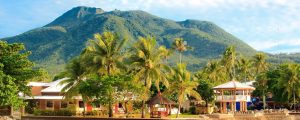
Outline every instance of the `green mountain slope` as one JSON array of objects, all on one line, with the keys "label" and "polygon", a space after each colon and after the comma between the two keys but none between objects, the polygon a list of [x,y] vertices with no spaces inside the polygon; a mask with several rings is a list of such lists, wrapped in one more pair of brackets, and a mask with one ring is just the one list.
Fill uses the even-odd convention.
[{"label": "green mountain slope", "polygon": [[[184,53],[184,61],[189,63],[189,69],[193,70],[197,69],[209,59],[214,58],[218,58],[222,54],[226,47],[232,45],[236,47],[238,52],[247,56],[252,56],[256,51],[245,43],[211,22],[194,20],[177,21],[161,18],[142,11],[120,11],[118,10],[106,12],[99,8],[83,7],[77,7],[72,9],[45,26],[40,28],[34,29],[19,35],[3,39],[9,42],[23,42],[28,50],[32,51],[30,59],[36,62],[38,67],[42,67],[47,69],[52,74],[62,71],[64,64],[73,57],[78,55],[85,46],[87,39],[92,38],[93,34],[97,33],[101,33],[105,31],[113,31],[119,33],[121,37],[125,37],[129,39],[128,46],[140,36],[148,36],[150,35],[155,36],[159,43],[168,47],[170,46],[175,37],[181,37],[185,39],[188,45],[192,46],[195,50]],[[174,55],[169,62],[174,64],[178,60]]]}]

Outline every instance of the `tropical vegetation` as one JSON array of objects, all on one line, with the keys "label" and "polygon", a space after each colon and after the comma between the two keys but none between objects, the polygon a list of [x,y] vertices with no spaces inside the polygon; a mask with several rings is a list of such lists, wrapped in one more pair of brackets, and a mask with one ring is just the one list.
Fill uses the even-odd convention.
[{"label": "tropical vegetation", "polygon": [[[109,117],[113,117],[112,105],[117,102],[125,104],[125,110],[127,114],[127,103],[133,101],[141,103],[141,117],[144,117],[147,112],[145,103],[154,94],[171,99],[178,103],[178,108],[177,118],[184,101],[189,100],[204,100],[206,108],[210,104],[214,104],[214,93],[211,87],[233,80],[244,82],[255,81],[254,85],[257,89],[253,92],[253,96],[261,97],[264,103],[263,108],[267,108],[266,101],[266,96],[271,93],[274,101],[285,105],[291,109],[296,109],[297,104],[300,99],[300,65],[296,63],[289,63],[273,64],[267,61],[267,55],[263,53],[257,53],[251,57],[245,56],[236,50],[235,46],[228,46],[224,51],[220,59],[211,59],[203,68],[199,68],[196,72],[190,71],[187,67],[189,63],[182,59],[182,54],[190,52],[189,46],[180,38],[173,39],[172,47],[168,47],[161,45],[155,36],[141,37],[134,41],[130,41],[125,37],[115,32],[106,31],[102,33],[95,33],[93,39],[89,40],[85,47],[80,54],[68,62],[65,69],[57,78],[66,77],[61,83],[66,85],[62,90],[64,96],[66,100],[79,95],[83,98],[84,103],[91,104],[100,104],[107,107]],[[15,43],[10,44],[1,40],[0,45],[0,90],[5,92],[0,93],[0,105],[19,106],[24,104],[17,93],[21,92],[30,96],[29,87],[25,85],[30,81],[34,81],[48,78],[44,70],[35,69],[32,62],[27,59],[31,52],[25,50],[24,45]],[[179,55],[176,65],[169,63],[172,55]],[[36,111],[36,114],[41,114],[45,111]],[[134,42],[129,45],[128,42]],[[87,114],[84,111],[83,115]],[[133,98],[128,100],[127,98]]]}]

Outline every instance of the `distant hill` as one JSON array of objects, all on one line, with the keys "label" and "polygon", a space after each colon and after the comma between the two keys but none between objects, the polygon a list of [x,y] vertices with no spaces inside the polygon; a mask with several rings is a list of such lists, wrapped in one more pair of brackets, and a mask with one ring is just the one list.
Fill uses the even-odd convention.
[{"label": "distant hill", "polygon": [[[11,42],[21,42],[25,44],[27,49],[33,52],[30,59],[36,62],[38,67],[42,67],[45,68],[53,75],[63,70],[64,64],[73,57],[78,55],[85,46],[88,38],[92,38],[94,33],[101,33],[105,31],[113,31],[117,33],[122,37],[127,37],[129,40],[128,45],[135,41],[136,41],[139,36],[155,36],[159,43],[160,44],[169,47],[174,39],[177,37],[181,37],[185,39],[188,45],[194,47],[193,51],[184,52],[184,62],[189,62],[189,69],[195,70],[204,65],[208,59],[219,58],[227,46],[235,46],[238,52],[246,56],[252,56],[257,52],[255,50],[245,43],[211,22],[195,20],[175,21],[158,17],[150,14],[146,12],[137,10],[133,11],[122,11],[116,10],[107,12],[99,8],[85,7],[75,7],[53,21],[43,27],[34,29],[16,36],[2,39]],[[173,56],[169,62],[172,64],[179,61]]]}]

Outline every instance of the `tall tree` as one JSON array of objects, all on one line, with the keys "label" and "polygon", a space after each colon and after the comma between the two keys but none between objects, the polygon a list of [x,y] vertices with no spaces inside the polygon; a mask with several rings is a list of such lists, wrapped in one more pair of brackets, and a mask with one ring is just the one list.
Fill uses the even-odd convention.
[{"label": "tall tree", "polygon": [[223,54],[222,62],[224,66],[224,67],[226,70],[227,75],[228,75],[230,80],[234,80],[235,78],[235,72],[236,56],[236,52],[234,47],[232,46],[231,46],[227,48]]},{"label": "tall tree", "polygon": [[83,60],[85,64],[86,67],[87,65],[87,70],[92,72],[96,72],[100,75],[106,74],[107,75],[111,75],[119,72],[119,68],[123,68],[124,67],[122,62],[124,57],[125,52],[123,55],[122,52],[124,45],[127,40],[125,39],[121,39],[118,35],[111,32],[104,32],[102,35],[98,33],[94,35],[94,39],[93,40],[89,40],[88,45],[84,51],[83,50],[83,55],[84,59]]},{"label": "tall tree", "polygon": [[200,94],[195,90],[197,88],[198,84],[198,82],[192,80],[193,76],[191,76],[191,73],[187,70],[186,69],[186,65],[184,64],[179,64],[176,66],[178,67],[173,69],[174,71],[170,79],[171,83],[170,89],[167,90],[170,90],[166,93],[170,93],[177,94],[178,98],[177,97],[178,104],[179,104],[177,113],[176,118],[177,116],[178,118],[181,106],[181,105],[187,98],[187,96],[191,96],[197,99],[198,100],[202,99],[201,98]]},{"label": "tall tree", "polygon": [[257,53],[254,57],[254,64],[256,75],[260,74],[260,73],[264,72],[268,69],[268,65],[266,61],[266,55],[263,53]]},{"label": "tall tree", "polygon": [[[142,36],[135,44],[133,48],[133,53],[130,57],[130,63],[133,68],[135,72],[134,79],[136,81],[140,81],[144,85],[146,90],[149,91],[150,87],[153,82],[157,88],[158,91],[159,89],[159,84],[162,83],[167,87],[169,86],[168,80],[166,78],[166,69],[168,69],[168,66],[164,64],[163,59],[165,58],[166,52],[166,48],[163,46],[158,46],[155,39],[151,37],[143,38]],[[142,102],[142,118],[144,118],[145,98]]]},{"label": "tall tree", "polygon": [[216,85],[220,84],[221,83],[226,82],[224,81],[226,78],[226,74],[223,73],[225,73],[224,70],[221,65],[220,62],[216,61],[210,61],[205,67],[203,70],[203,77],[205,77],[201,79],[210,80],[210,83],[212,83]]},{"label": "tall tree", "polygon": [[177,50],[179,53],[179,62],[181,65],[182,61],[182,53],[187,50],[192,48],[188,46],[187,45],[186,41],[183,40],[183,38],[175,38],[175,39],[172,45],[173,49]]},{"label": "tall tree", "polygon": [[214,92],[212,87],[210,83],[205,80],[199,80],[199,85],[197,87],[197,91],[201,96],[204,101],[205,101],[206,105],[207,108],[208,106],[208,104],[214,100]]},{"label": "tall tree", "polygon": [[[88,71],[92,73],[98,73],[98,75],[103,76],[101,75],[106,75],[111,76],[109,75],[114,75],[120,72],[120,68],[125,68],[123,63],[122,62],[124,57],[125,52],[122,53],[124,45],[127,40],[125,39],[121,39],[118,35],[111,32],[105,32],[101,35],[102,34],[95,34],[93,40],[89,40],[89,43],[87,47],[83,52],[83,60]],[[109,108],[109,117],[113,117],[113,113],[112,108]],[[113,104],[111,102],[113,101],[110,101],[109,105]]]},{"label": "tall tree", "polygon": [[242,58],[238,60],[238,69],[241,74],[241,80],[242,78],[245,83],[250,77],[251,75],[252,62],[249,60],[245,58]]},{"label": "tall tree", "polygon": [[[255,74],[256,81],[260,82],[263,85],[267,85],[263,83],[267,83],[266,79],[267,80],[265,77],[256,77],[259,76],[265,76],[263,75],[259,75],[261,74],[265,72],[266,72],[266,71],[268,68],[266,60],[266,57],[264,53],[257,53],[254,57],[254,64],[256,75]],[[266,104],[266,100],[265,89],[263,89],[263,96],[262,94],[263,100],[263,107],[265,110]]]},{"label": "tall tree", "polygon": [[[83,100],[83,101],[85,105],[88,101],[90,101],[90,97],[86,94],[82,94],[82,91],[80,91],[79,86],[81,86],[81,84],[85,84],[83,82],[87,79],[86,72],[86,70],[84,66],[82,65],[80,57],[75,57],[77,58],[72,59],[68,64],[66,68],[66,71],[63,73],[61,74],[64,74],[64,77],[68,77],[67,78],[61,81],[60,84],[65,85],[62,89],[61,92],[64,93],[64,98],[68,100],[72,99],[72,97],[80,95],[82,96]],[[84,104],[84,107],[83,115],[85,115],[85,106]]]},{"label": "tall tree", "polygon": [[25,51],[25,46],[22,44],[18,43],[8,44],[7,42],[3,41],[0,40],[0,80],[1,78],[0,87],[1,91],[0,98],[0,105],[18,106],[23,105],[23,100],[18,97],[18,93],[21,92],[25,94],[26,95],[31,95],[30,88],[27,84],[29,81],[40,76],[42,73],[42,71],[33,69],[34,63],[29,60],[28,56],[32,53],[28,51]]}]

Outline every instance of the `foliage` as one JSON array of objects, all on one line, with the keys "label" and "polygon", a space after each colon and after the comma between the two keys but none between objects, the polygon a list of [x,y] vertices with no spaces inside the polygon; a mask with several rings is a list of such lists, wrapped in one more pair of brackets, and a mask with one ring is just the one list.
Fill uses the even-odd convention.
[{"label": "foliage", "polygon": [[206,82],[208,82],[213,85],[218,85],[227,81],[226,78],[226,73],[224,71],[224,66],[223,68],[221,62],[217,61],[211,61],[209,62],[208,62],[206,66],[201,70],[195,74],[195,77],[199,80],[209,80]]},{"label": "foliage", "polygon": [[223,71],[227,74],[228,78],[226,79],[231,80],[235,80],[236,74],[235,76],[236,72],[235,74],[236,70],[235,72],[236,68],[235,70],[236,61],[237,57],[236,59],[236,52],[234,47],[232,46],[229,47],[224,51],[222,60],[221,61],[224,66],[225,71]]},{"label": "foliage", "polygon": [[197,92],[201,95],[202,99],[206,102],[206,107],[208,107],[208,104],[212,102],[214,99],[214,92],[210,83],[209,83],[205,80],[199,80],[199,85],[197,87]]},{"label": "foliage", "polygon": [[105,32],[101,35],[99,34],[95,34],[93,40],[89,40],[88,45],[85,50],[84,50],[82,55],[85,66],[87,66],[87,70],[91,72],[95,72],[99,74],[104,74],[109,75],[114,74],[119,72],[119,68],[124,68],[124,65],[121,63],[123,59],[124,55],[124,50],[122,53],[123,47],[126,41],[126,39],[122,39],[117,35],[111,32]]},{"label": "foliage", "polygon": [[36,79],[43,74],[42,70],[36,70],[32,69],[33,65],[34,65],[33,62],[32,62],[28,60],[28,56],[30,55],[30,51],[25,51],[25,46],[22,44],[17,43],[11,44],[6,43],[8,42],[0,41],[0,87],[1,91],[0,96],[0,106],[10,105],[15,106],[19,106],[23,104],[22,100],[19,98],[18,93],[21,92],[25,94],[26,95],[31,95],[30,90],[28,86],[26,86],[29,81],[32,80]]},{"label": "foliage", "polygon": [[35,109],[33,113],[34,115],[39,116],[72,116],[77,114],[73,111],[67,110],[68,109],[54,110],[43,110]]},{"label": "foliage", "polygon": [[[155,39],[151,37],[145,38],[140,37],[133,47],[133,52],[129,59],[129,63],[132,68],[133,73],[134,71],[134,76],[133,78],[136,83],[140,83],[144,86],[143,91],[145,92],[143,97],[142,98],[143,102],[143,106],[142,110],[144,110],[145,102],[148,98],[147,94],[149,94],[149,90],[153,82],[156,87],[159,93],[160,91],[160,83],[162,83],[165,87],[169,87],[169,83],[166,77],[167,77],[166,72],[169,68],[163,61],[169,53],[167,49],[163,46],[157,46],[157,43]],[[142,112],[142,117],[144,117],[144,112]]]},{"label": "foliage", "polygon": [[[177,94],[177,100],[179,105],[179,109],[181,108],[181,104],[186,100],[188,96],[191,96],[199,100],[201,99],[201,97],[197,91],[194,90],[197,88],[198,84],[196,81],[193,81],[193,76],[191,76],[190,72],[186,70],[186,65],[184,64],[178,64],[176,68],[174,68],[174,71],[170,77],[171,85],[167,92],[165,93],[170,94]],[[179,113],[179,111],[178,110],[177,117]]]},{"label": "foliage", "polygon": [[253,92],[255,96],[262,96],[265,94],[262,92],[271,92],[273,95],[273,100],[280,103],[284,103],[297,102],[293,99],[299,100],[300,91],[299,84],[299,78],[300,78],[299,74],[300,70],[299,68],[299,64],[291,63],[285,63],[280,65],[279,65],[265,72],[258,76],[258,80],[255,84],[256,90]]},{"label": "foliage", "polygon": [[191,106],[189,109],[189,113],[194,114],[196,114],[196,107],[195,106]]}]

